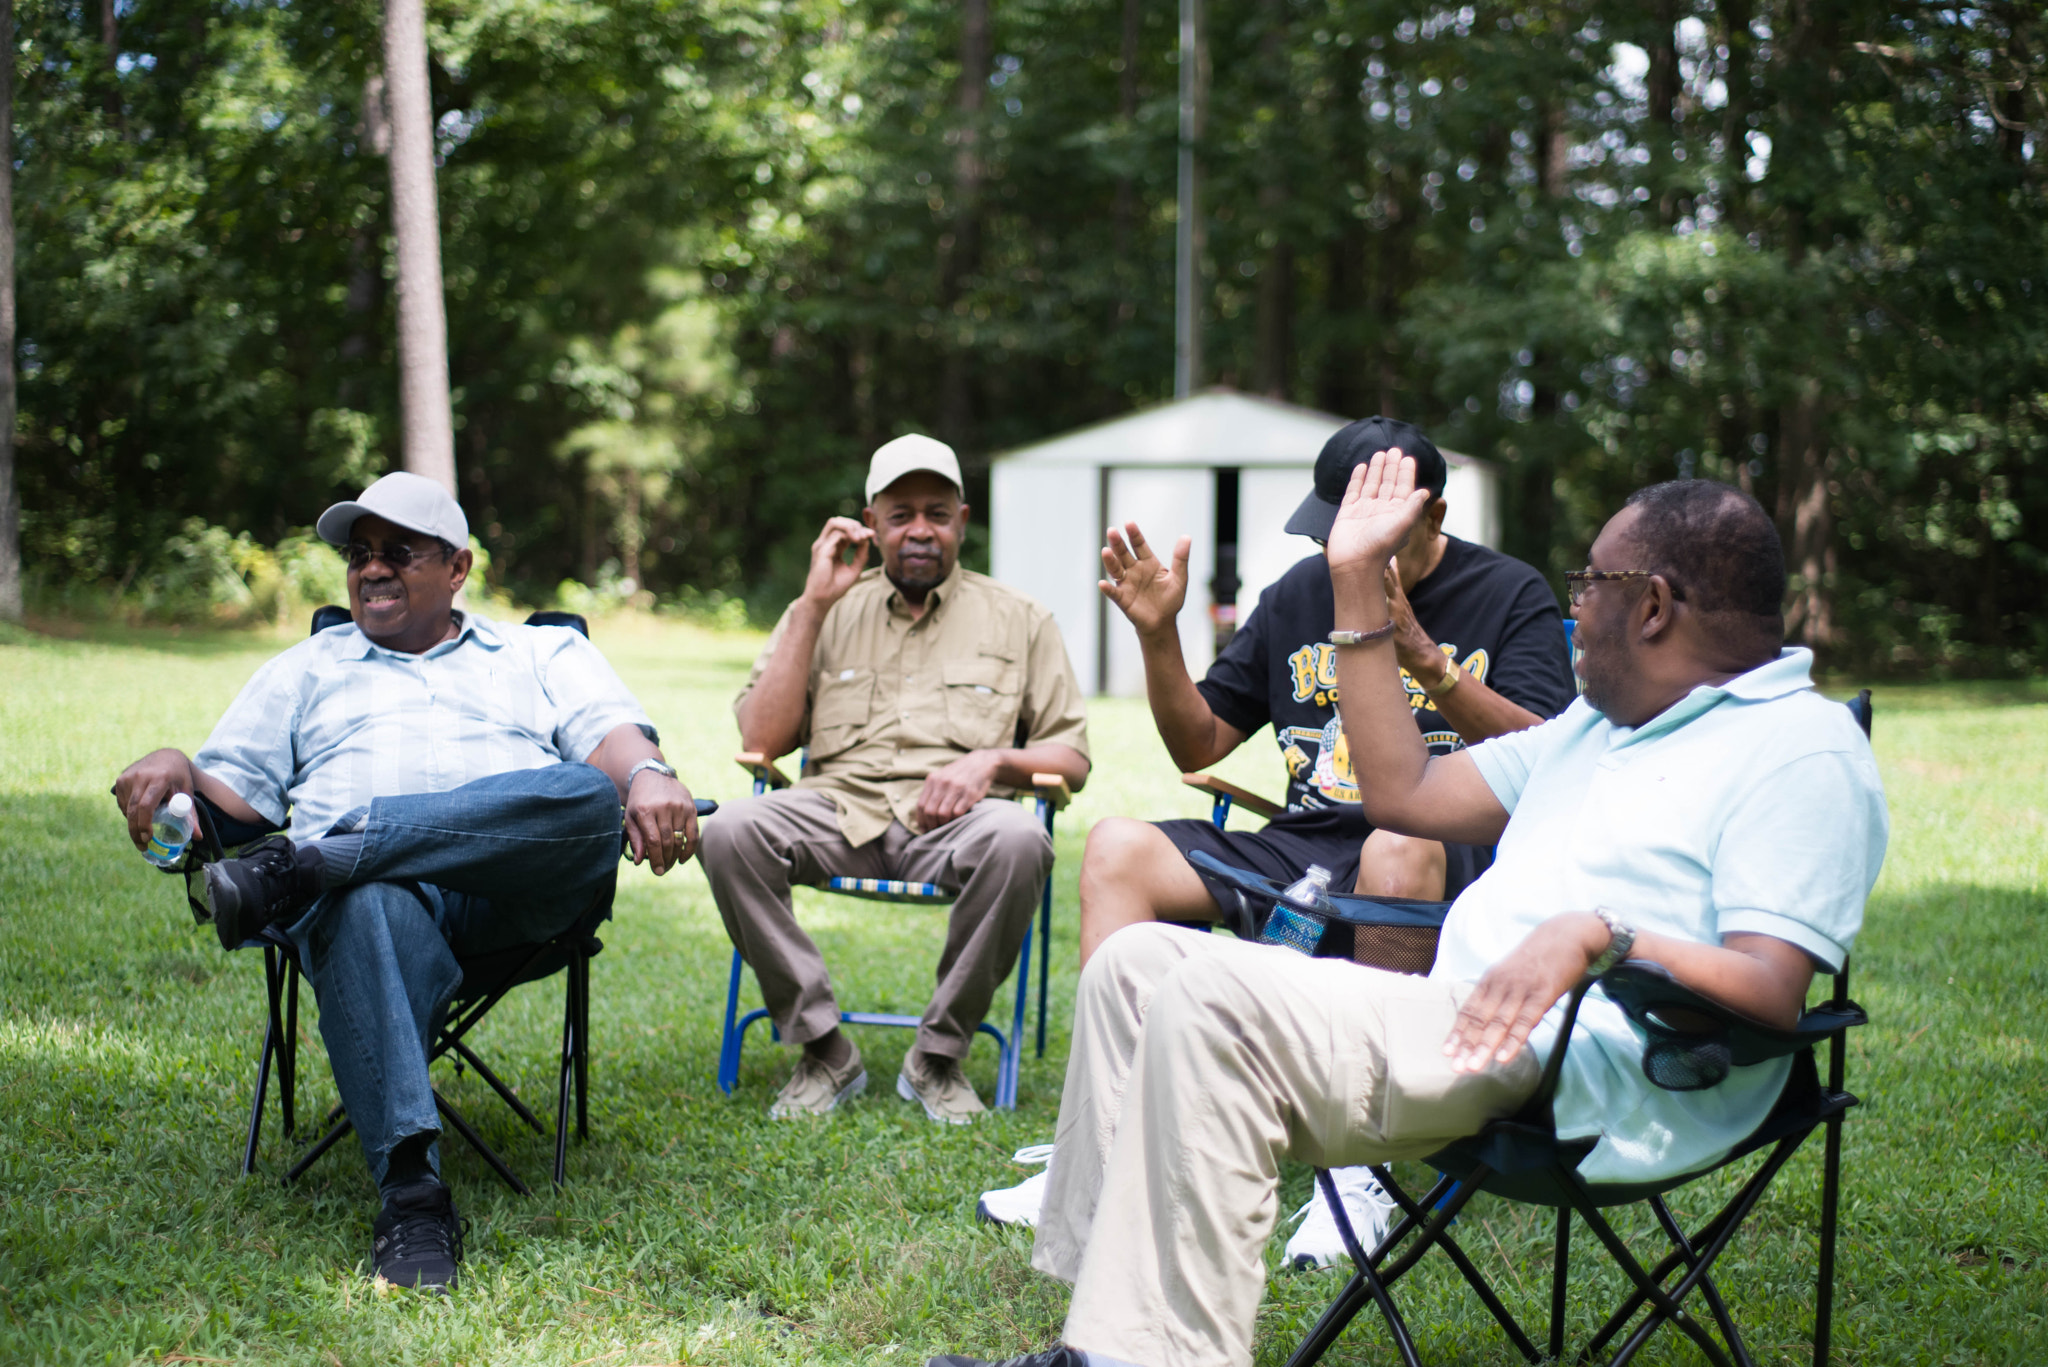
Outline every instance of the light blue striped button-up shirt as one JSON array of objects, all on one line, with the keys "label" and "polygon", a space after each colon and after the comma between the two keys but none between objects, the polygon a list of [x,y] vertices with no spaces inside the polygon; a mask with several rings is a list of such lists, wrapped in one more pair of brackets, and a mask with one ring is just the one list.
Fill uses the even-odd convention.
[{"label": "light blue striped button-up shirt", "polygon": [[315,839],[343,815],[377,797],[446,791],[487,775],[585,759],[615,727],[628,723],[655,734],[643,710],[596,647],[572,628],[499,624],[461,613],[459,635],[420,655],[384,650],[351,624],[323,631],[270,660],[248,681],[194,760],[199,768],[220,779],[269,821],[289,824],[294,839]]}]

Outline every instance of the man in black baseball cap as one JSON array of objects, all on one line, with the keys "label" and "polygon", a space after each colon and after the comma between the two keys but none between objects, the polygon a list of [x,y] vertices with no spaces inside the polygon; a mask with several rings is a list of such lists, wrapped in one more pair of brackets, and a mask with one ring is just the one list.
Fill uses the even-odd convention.
[{"label": "man in black baseball cap", "polygon": [[1351,423],[1331,436],[1325,443],[1315,465],[1314,486],[1285,526],[1286,533],[1308,537],[1320,544],[1326,540],[1355,466],[1368,462],[1376,451],[1397,450],[1416,460],[1416,486],[1428,488],[1437,501],[1444,497],[1449,468],[1439,450],[1421,430],[1403,421],[1376,416]]},{"label": "man in black baseball cap", "polygon": [[[1332,586],[1323,554],[1311,553],[1270,586],[1201,682],[1192,680],[1181,653],[1175,620],[1185,601],[1190,540],[1184,537],[1163,562],[1132,523],[1108,530],[1101,589],[1138,631],[1155,723],[1173,761],[1187,774],[1206,770],[1269,725],[1289,775],[1285,809],[1259,832],[1220,832],[1207,820],[1104,819],[1091,830],[1080,878],[1082,958],[1122,926],[1151,920],[1222,922],[1243,938],[1258,938],[1264,919],[1232,891],[1206,882],[1185,859],[1196,848],[1288,884],[1314,864],[1331,870],[1334,890],[1434,900],[1455,896],[1491,862],[1491,850],[1415,839],[1372,828],[1363,814],[1338,705]],[[1285,527],[1320,544],[1326,539],[1353,468],[1393,449],[1417,459],[1417,483],[1433,493],[1424,519],[1386,569],[1402,675],[1418,725],[1433,754],[1531,726],[1564,710],[1575,693],[1557,599],[1536,570],[1497,552],[1444,534],[1446,460],[1424,433],[1404,421],[1375,417],[1348,424],[1329,438],[1316,462],[1314,486]],[[1310,1219],[1287,1248],[1290,1263],[1325,1266],[1342,1248],[1326,1206],[1314,1201]],[[984,1200],[991,1211],[1018,1204]]]}]

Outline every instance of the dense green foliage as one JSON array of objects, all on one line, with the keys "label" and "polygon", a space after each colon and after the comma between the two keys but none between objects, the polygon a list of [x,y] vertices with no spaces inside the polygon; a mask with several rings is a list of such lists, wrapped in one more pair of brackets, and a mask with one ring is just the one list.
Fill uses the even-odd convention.
[{"label": "dense green foliage", "polygon": [[[516,1198],[458,1143],[447,1167],[470,1232],[465,1288],[447,1304],[374,1292],[364,1270],[375,1195],[351,1140],[288,1190],[275,1181],[294,1156],[271,1107],[256,1178],[235,1178],[262,1017],[261,966],[190,922],[174,887],[129,848],[106,785],[123,764],[158,743],[194,748],[258,663],[299,636],[111,628],[71,642],[0,628],[0,1210],[0,1361],[16,1365],[231,1361],[356,1367],[400,1363],[906,1367],[941,1351],[1000,1357],[1050,1344],[1067,1303],[1064,1289],[1028,1269],[1028,1239],[974,1224],[975,1193],[1022,1179],[1011,1150],[1051,1137],[1072,1020],[1077,874],[1088,825],[1106,815],[1200,816],[1201,796],[1181,786],[1138,699],[1092,706],[1096,775],[1058,824],[1051,1028],[1046,1058],[1025,1060],[1019,1109],[961,1130],[930,1125],[888,1086],[910,1032],[863,1032],[873,1085],[841,1115],[821,1125],[774,1124],[764,1114],[790,1060],[756,1030],[733,1098],[712,1082],[730,949],[703,878],[692,866],[661,881],[629,868],[593,974],[591,1141],[571,1146],[569,1187]],[[1875,744],[1894,813],[1891,848],[1857,948],[1856,994],[1873,1020],[1856,1034],[1847,1080],[1865,1102],[1848,1120],[1835,1360],[1888,1367],[2039,1363],[2048,1303],[2048,1064],[2038,1023],[2048,964],[2039,928],[2048,906],[2048,690],[2038,685],[1880,689]],[[650,712],[694,791],[726,799],[743,793],[728,702],[761,638],[622,618],[599,621],[595,637]],[[1717,1272],[1760,1363],[1807,1363],[1819,1161],[1816,1142],[1793,1159]],[[798,906],[850,998],[876,1009],[917,1010],[943,935],[940,916],[802,892]],[[1426,1362],[1505,1367],[1521,1361],[1447,1262],[1433,1260],[1400,1287]],[[1553,1225],[1533,1213],[1485,1197],[1461,1218],[1459,1239],[1526,1319],[1545,1313]],[[554,984],[515,992],[471,1040],[546,1115],[562,1000]],[[438,1069],[438,1084],[530,1180],[548,1169],[553,1139],[527,1132],[475,1076]],[[1329,1277],[1273,1276],[1256,1346],[1259,1367],[1277,1367],[1331,1293]],[[1581,1229],[1574,1245],[1573,1342],[1583,1343],[1618,1293]],[[308,1001],[298,1103],[301,1138],[335,1096]],[[1367,1313],[1331,1357],[1332,1367],[1392,1362],[1392,1345]],[[1245,746],[1223,771],[1269,793],[1281,774],[1263,746]],[[1702,1359],[1667,1329],[1639,1361],[1675,1367]],[[1308,1197],[1306,1169],[1283,1169],[1283,1215]],[[968,1074],[987,1093],[993,1050],[978,1043]],[[1661,1238],[1646,1220],[1628,1226],[1640,1254]],[[1676,1202],[1693,1219],[1712,1207],[1697,1190]]]},{"label": "dense green foliage", "polygon": [[[1212,96],[1204,140],[1206,378],[1348,414],[1395,412],[1508,467],[1510,549],[1554,571],[1579,562],[1594,527],[1627,488],[1687,471],[1746,483],[1779,515],[1792,559],[1794,631],[1856,665],[1974,671],[2031,670],[2048,647],[2048,275],[2048,29],[2037,5],[1838,0],[1606,0],[1440,7],[1407,0],[1211,0]],[[867,449],[900,430],[933,430],[961,447],[978,488],[989,453],[1162,397],[1171,372],[1175,13],[1140,0],[442,0],[430,12],[461,493],[508,583],[537,598],[566,576],[777,599],[821,515],[848,505]],[[145,581],[188,516],[272,543],[396,450],[385,180],[373,100],[378,6],[356,0],[21,0],[22,473],[30,570],[44,586]]]}]

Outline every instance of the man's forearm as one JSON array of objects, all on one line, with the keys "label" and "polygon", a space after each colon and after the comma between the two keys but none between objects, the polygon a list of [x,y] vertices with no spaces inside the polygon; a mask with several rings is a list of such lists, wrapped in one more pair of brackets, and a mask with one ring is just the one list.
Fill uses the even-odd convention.
[{"label": "man's forearm", "polygon": [[[1476,744],[1491,737],[1525,729],[1540,724],[1543,718],[1498,693],[1474,675],[1461,673],[1457,683],[1447,692],[1431,696],[1440,717],[1468,744]],[[1457,666],[1447,657],[1443,657],[1438,673],[1427,676],[1410,666],[1410,673],[1425,690],[1438,686]]]},{"label": "man's forearm", "polygon": [[1091,769],[1090,762],[1077,750],[1064,744],[1051,743],[998,751],[993,783],[1020,789],[1031,788],[1033,776],[1039,773],[1054,773],[1065,779],[1070,790],[1077,792],[1084,786]]},{"label": "man's forearm", "polygon": [[827,609],[800,598],[792,608],[774,653],[738,713],[743,748],[777,759],[798,747],[809,686],[809,675]]},{"label": "man's forearm", "polygon": [[1141,654],[1145,669],[1148,701],[1159,734],[1175,764],[1184,772],[1199,771],[1227,756],[1243,738],[1232,730],[1227,733],[1196,686],[1186,666],[1177,631],[1168,631],[1151,638],[1140,636]]},{"label": "man's forearm", "polygon": [[[1406,831],[1404,818],[1423,779],[1429,757],[1399,675],[1392,640],[1336,649],[1339,690],[1350,758],[1368,818],[1376,825]],[[1375,632],[1390,624],[1389,607],[1379,567],[1345,572],[1332,569],[1336,627],[1341,630]]]},{"label": "man's forearm", "polygon": [[626,724],[614,728],[585,761],[610,777],[618,789],[622,804],[628,795],[629,776],[634,766],[644,759],[662,759],[662,752],[636,725]]}]

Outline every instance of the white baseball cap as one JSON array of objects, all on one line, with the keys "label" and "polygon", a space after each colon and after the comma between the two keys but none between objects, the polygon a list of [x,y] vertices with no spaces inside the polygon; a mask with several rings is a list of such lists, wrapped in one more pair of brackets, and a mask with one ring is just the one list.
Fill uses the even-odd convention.
[{"label": "white baseball cap", "polygon": [[336,503],[322,513],[315,526],[320,539],[339,548],[347,545],[354,522],[365,515],[375,515],[406,529],[437,537],[460,550],[469,547],[469,531],[466,517],[456,500],[437,482],[419,475],[401,471],[387,474],[370,485],[358,499]]},{"label": "white baseball cap", "polygon": [[871,503],[876,495],[907,474],[918,471],[929,471],[949,480],[957,490],[964,492],[964,486],[956,454],[950,446],[924,435],[910,434],[895,439],[878,448],[872,456],[865,487],[866,498]]}]

